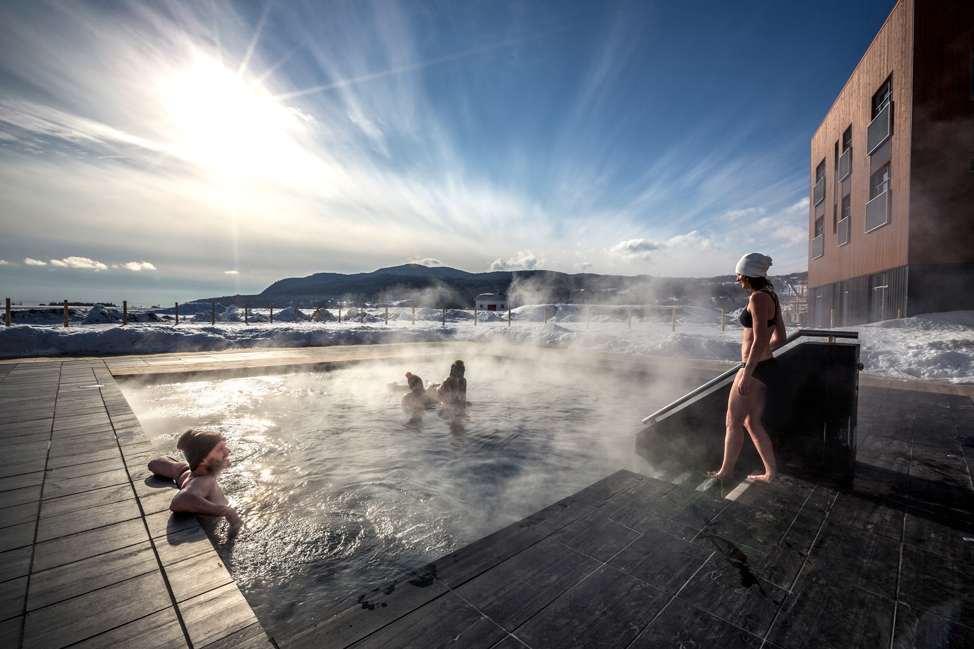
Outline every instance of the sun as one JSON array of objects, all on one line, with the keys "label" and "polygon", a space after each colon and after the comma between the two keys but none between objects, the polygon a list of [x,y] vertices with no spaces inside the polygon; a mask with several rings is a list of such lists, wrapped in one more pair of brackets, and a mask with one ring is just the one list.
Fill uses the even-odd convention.
[{"label": "sun", "polygon": [[219,63],[212,61],[198,61],[195,66],[174,75],[162,84],[161,94],[169,119],[170,136],[180,154],[195,163],[227,176],[241,178],[285,172],[293,163],[296,146],[293,131],[298,125],[292,111],[277,102],[259,86],[252,85]]}]

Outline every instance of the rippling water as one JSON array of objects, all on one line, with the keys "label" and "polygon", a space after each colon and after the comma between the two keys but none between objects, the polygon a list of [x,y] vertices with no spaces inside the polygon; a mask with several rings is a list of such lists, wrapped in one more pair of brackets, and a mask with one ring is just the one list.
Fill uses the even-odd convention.
[{"label": "rippling water", "polygon": [[[176,437],[190,426],[220,431],[227,438],[233,464],[220,477],[221,486],[246,523],[238,539],[227,541],[220,528],[213,537],[231,572],[270,634],[324,612],[349,596],[360,594],[520,519],[624,467],[644,473],[649,467],[634,453],[634,439],[642,418],[681,392],[676,386],[652,391],[644,379],[560,368],[549,372],[544,364],[467,359],[468,399],[472,403],[461,418],[443,418],[437,410],[428,410],[420,423],[410,424],[399,406],[407,369],[438,383],[448,373],[450,361],[426,361],[400,366],[364,364],[327,373],[282,375],[122,388],[141,422],[160,451],[176,454]],[[402,389],[388,389],[391,382],[402,383]]]}]

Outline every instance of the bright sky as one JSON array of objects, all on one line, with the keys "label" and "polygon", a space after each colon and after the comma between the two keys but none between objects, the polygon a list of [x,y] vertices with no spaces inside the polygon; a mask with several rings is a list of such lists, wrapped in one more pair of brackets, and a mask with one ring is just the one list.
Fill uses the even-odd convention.
[{"label": "bright sky", "polygon": [[809,139],[895,4],[894,0],[614,1],[320,1],[58,2],[4,0],[0,13],[0,296],[31,302],[69,299],[150,305],[224,294],[258,292],[277,279],[328,271],[354,273],[415,261],[472,271],[540,268],[568,272],[702,276],[730,273],[741,254],[758,250],[774,257],[773,274],[807,269]]}]

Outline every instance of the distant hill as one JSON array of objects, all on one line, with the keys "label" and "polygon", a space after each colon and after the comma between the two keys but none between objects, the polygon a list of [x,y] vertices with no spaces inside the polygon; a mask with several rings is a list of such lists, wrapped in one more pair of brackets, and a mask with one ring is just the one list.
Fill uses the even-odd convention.
[{"label": "distant hill", "polygon": [[[542,303],[639,304],[694,304],[732,310],[743,305],[744,296],[731,275],[708,278],[660,278],[643,275],[629,276],[563,273],[543,270],[472,273],[448,267],[428,267],[417,264],[407,264],[366,273],[348,274],[323,272],[300,278],[286,278],[273,283],[259,294],[212,297],[195,301],[261,307],[295,305],[304,308],[365,304],[396,304],[438,308],[471,308],[477,295],[484,293],[503,293],[516,305]],[[784,283],[806,283],[808,273],[797,273],[772,279],[779,288]]]}]

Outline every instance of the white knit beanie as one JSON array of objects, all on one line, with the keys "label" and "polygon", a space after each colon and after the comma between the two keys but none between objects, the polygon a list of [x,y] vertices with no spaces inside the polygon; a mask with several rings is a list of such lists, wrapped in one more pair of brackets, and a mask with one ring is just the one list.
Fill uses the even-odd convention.
[{"label": "white knit beanie", "polygon": [[742,275],[749,277],[762,277],[766,278],[769,267],[772,265],[772,259],[768,256],[758,253],[749,253],[741,258],[736,267],[736,273]]}]

